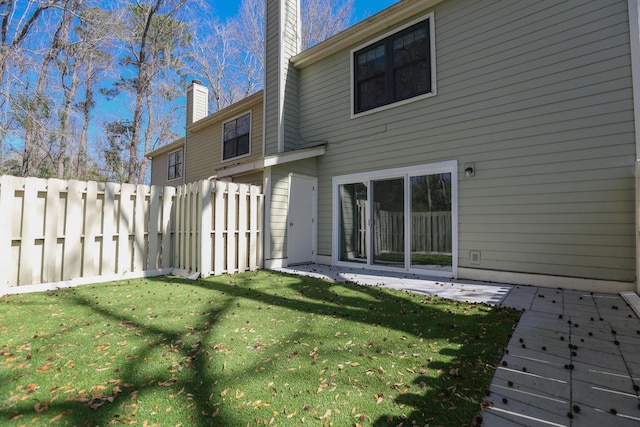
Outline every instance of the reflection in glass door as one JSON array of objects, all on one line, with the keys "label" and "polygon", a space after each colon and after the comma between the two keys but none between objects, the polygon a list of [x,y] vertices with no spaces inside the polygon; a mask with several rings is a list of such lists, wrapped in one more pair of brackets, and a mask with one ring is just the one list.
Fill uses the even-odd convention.
[{"label": "reflection in glass door", "polygon": [[373,229],[372,233],[373,239],[373,263],[381,265],[403,267],[405,263],[405,219],[404,196],[404,178],[397,178],[372,182],[373,192]]},{"label": "reflection in glass door", "polygon": [[442,174],[423,175],[410,177],[411,206],[411,250],[410,267],[417,269],[452,271],[452,196],[451,173],[440,173]]},{"label": "reflection in glass door", "polygon": [[367,186],[363,183],[339,185],[340,220],[340,260],[351,262],[366,263],[368,254],[367,245]]}]

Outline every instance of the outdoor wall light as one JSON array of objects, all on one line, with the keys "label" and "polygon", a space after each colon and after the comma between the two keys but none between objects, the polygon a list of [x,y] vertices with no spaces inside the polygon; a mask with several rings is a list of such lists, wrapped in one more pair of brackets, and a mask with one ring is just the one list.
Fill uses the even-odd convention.
[{"label": "outdoor wall light", "polygon": [[473,163],[469,163],[471,164],[465,164],[464,167],[464,176],[467,177],[474,177],[475,175],[475,164]]}]

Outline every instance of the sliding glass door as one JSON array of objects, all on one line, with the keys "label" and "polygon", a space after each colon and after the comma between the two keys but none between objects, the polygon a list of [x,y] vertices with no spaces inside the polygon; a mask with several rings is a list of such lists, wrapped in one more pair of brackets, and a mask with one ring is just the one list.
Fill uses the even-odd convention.
[{"label": "sliding glass door", "polygon": [[373,192],[372,209],[373,217],[372,222],[373,252],[373,264],[388,266],[404,267],[405,259],[405,203],[404,196],[405,184],[403,178],[393,178],[395,179],[377,180],[372,181]]},{"label": "sliding glass door", "polygon": [[335,263],[349,265],[355,264],[375,266],[376,268],[423,272],[449,276],[455,275],[457,266],[457,183],[456,178],[457,170],[455,161],[437,164],[352,175],[334,178],[334,222],[337,226],[334,231]]},{"label": "sliding glass door", "polygon": [[451,271],[453,266],[452,257],[453,230],[452,223],[452,196],[451,173],[437,173],[437,174],[410,176],[411,210],[410,220],[411,230],[411,246],[410,267],[416,269]]}]

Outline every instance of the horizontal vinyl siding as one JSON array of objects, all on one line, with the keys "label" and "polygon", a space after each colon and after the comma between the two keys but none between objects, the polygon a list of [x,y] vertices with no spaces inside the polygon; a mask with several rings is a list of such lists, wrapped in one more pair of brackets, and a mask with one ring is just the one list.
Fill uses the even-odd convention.
[{"label": "horizontal vinyl siding", "polygon": [[288,168],[277,167],[272,169],[271,176],[272,181],[270,215],[270,228],[269,230],[271,237],[270,259],[281,259],[286,257],[287,222],[289,174]]},{"label": "horizontal vinyl siding", "polygon": [[[437,96],[351,119],[350,54],[348,50],[300,70],[300,132],[303,139],[328,141],[327,152],[319,161],[319,255],[331,255],[331,176],[449,160],[459,161],[459,265],[466,267],[626,281],[635,281],[634,216],[634,166],[635,152],[628,24],[626,1],[480,1],[445,1],[435,8]],[[464,178],[462,164],[475,162],[476,177]],[[481,250],[481,265],[470,265],[469,250]]]},{"label": "horizontal vinyl siding", "polygon": [[289,174],[294,173],[313,177],[317,176],[317,168],[316,159],[312,158],[271,168],[272,183],[270,232],[271,234],[271,259],[285,258],[287,253],[288,207],[289,179]]},{"label": "horizontal vinyl siding", "polygon": [[186,183],[208,178],[215,174],[218,169],[225,167],[256,160],[262,157],[263,118],[261,104],[257,103],[247,107],[240,115],[251,112],[251,140],[250,155],[222,162],[222,149],[223,125],[227,120],[220,121],[212,124],[195,132],[191,132],[187,135],[186,166]]},{"label": "horizontal vinyl siding", "polygon": [[[151,168],[151,185],[168,186],[174,186],[181,185],[183,182],[181,178],[168,181],[168,164],[169,152],[154,157],[152,161]],[[183,165],[183,171],[184,169],[184,163]],[[174,150],[170,152],[177,151]]]},{"label": "horizontal vinyl siding", "polygon": [[263,175],[263,171],[259,172],[249,174],[233,177],[233,182],[240,183],[262,186],[264,180]]}]

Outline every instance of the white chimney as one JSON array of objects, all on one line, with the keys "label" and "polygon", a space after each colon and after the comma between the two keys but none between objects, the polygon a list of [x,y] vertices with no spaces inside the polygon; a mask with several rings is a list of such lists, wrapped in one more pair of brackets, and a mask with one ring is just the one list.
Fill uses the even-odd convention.
[{"label": "white chimney", "polygon": [[198,80],[193,80],[187,89],[187,93],[186,118],[187,126],[199,120],[208,116],[208,88],[202,85],[202,83]]}]

